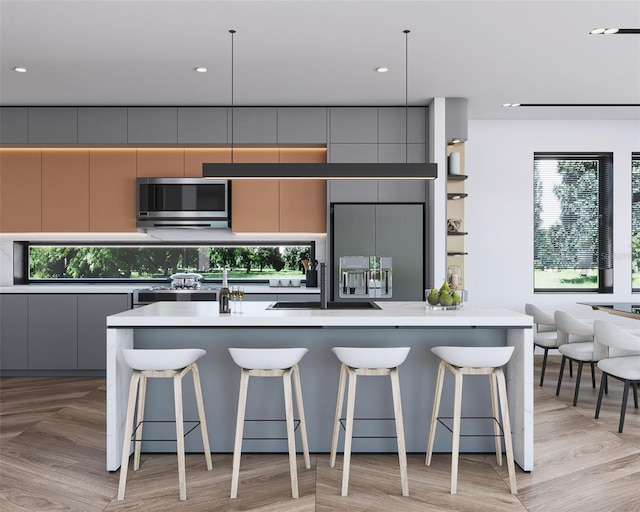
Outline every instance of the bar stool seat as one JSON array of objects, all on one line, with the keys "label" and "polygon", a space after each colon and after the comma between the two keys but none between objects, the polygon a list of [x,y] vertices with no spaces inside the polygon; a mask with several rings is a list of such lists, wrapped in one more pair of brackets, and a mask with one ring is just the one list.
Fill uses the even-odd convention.
[{"label": "bar stool seat", "polygon": [[330,466],[335,467],[337,447],[346,387],[347,375],[349,376],[343,462],[343,474],[341,496],[348,496],[348,491],[354,416],[356,383],[357,376],[384,376],[389,375],[391,380],[398,451],[402,491],[403,496],[409,496],[408,484],[407,465],[404,432],[398,371],[398,367],[406,360],[411,347],[335,347],[331,349],[341,363],[341,367],[332,441],[330,461]]},{"label": "bar stool seat", "polygon": [[[498,465],[502,465],[502,449],[500,439],[501,430],[504,438],[511,493],[517,495],[517,489],[509,413],[505,378],[501,367],[509,361],[515,347],[472,347],[438,346],[430,350],[441,359],[439,366],[425,464],[431,464],[435,436],[444,379],[445,370],[450,370],[455,378],[451,480],[451,494],[457,494],[457,481],[461,419],[462,391],[463,375],[488,375],[490,379],[490,388],[494,429],[496,456]],[[498,400],[502,419],[502,429],[498,419]],[[498,391],[496,396],[496,384]]]},{"label": "bar stool seat", "polygon": [[297,467],[293,402],[292,395],[292,375],[295,395],[306,470],[311,468],[298,363],[309,350],[305,348],[228,348],[232,360],[241,368],[241,376],[234,447],[232,475],[231,498],[237,497],[244,426],[249,377],[283,377],[285,410],[292,494],[293,498],[299,498],[297,474]]},{"label": "bar stool seat", "polygon": [[208,470],[212,470],[212,463],[199,374],[196,361],[207,352],[202,349],[122,349],[122,355],[127,365],[133,369],[130,385],[119,481],[118,500],[124,499],[134,420],[136,401],[138,405],[134,444],[134,471],[139,469],[146,394],[147,378],[172,378],[174,385],[174,400],[180,500],[186,500],[186,485],[182,391],[182,379],[187,373],[192,372],[204,452]]}]

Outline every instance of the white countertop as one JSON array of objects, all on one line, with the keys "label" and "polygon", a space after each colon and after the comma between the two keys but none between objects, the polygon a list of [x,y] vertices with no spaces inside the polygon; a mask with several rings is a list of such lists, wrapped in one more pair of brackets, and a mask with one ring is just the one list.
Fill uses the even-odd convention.
[{"label": "white countertop", "polygon": [[243,302],[243,314],[220,315],[217,306],[206,302],[160,302],[107,317],[107,327],[332,327],[384,326],[425,327],[503,327],[532,328],[532,317],[513,311],[488,305],[478,305],[467,302],[461,310],[445,311],[428,310],[425,302],[377,302],[382,310],[269,310],[265,309],[273,302]]},{"label": "white countertop", "polygon": [[[29,293],[58,294],[63,293],[84,294],[99,293],[97,294],[118,293],[132,293],[133,290],[147,288],[160,285],[156,283],[114,284],[82,284],[70,283],[68,284],[40,284],[20,285],[0,287],[0,293]],[[320,294],[319,288],[306,288],[305,286],[295,287],[271,287],[267,284],[256,284],[252,285],[244,285],[246,294]],[[208,283],[204,286],[219,286],[219,284],[210,284]],[[241,284],[233,282],[232,285]]]}]

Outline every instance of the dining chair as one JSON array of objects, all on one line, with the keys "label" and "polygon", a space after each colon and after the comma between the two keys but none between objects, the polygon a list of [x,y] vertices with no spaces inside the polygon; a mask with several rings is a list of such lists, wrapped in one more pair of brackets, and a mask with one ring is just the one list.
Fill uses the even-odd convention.
[{"label": "dining chair", "polygon": [[624,424],[629,388],[632,387],[634,395],[634,406],[638,410],[638,383],[640,383],[640,329],[634,329],[635,333],[625,330],[611,322],[600,320],[594,320],[594,356],[599,358],[598,367],[602,372],[601,383],[596,407],[595,418],[599,418],[602,401],[608,378],[610,376],[623,382],[624,386],[618,432],[622,434]]}]

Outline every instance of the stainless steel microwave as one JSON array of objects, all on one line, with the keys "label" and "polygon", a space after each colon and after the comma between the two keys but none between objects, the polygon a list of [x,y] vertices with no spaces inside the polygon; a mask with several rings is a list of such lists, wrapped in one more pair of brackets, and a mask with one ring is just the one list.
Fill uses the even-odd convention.
[{"label": "stainless steel microwave", "polygon": [[227,180],[214,180],[202,178],[137,178],[137,227],[142,228],[226,228],[230,227],[229,202],[229,185]]}]

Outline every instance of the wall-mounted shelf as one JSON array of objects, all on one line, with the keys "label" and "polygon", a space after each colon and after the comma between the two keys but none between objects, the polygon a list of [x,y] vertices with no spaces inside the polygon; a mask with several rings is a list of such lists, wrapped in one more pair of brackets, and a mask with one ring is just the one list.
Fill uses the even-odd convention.
[{"label": "wall-mounted shelf", "polygon": [[457,231],[448,231],[447,235],[452,236],[463,236],[468,234],[467,232]]},{"label": "wall-mounted shelf", "polygon": [[460,200],[465,198],[469,195],[466,193],[448,193],[447,195],[447,199],[450,200]]},{"label": "wall-mounted shelf", "polygon": [[448,174],[447,177],[448,180],[453,181],[459,181],[466,180],[468,176],[467,175],[459,174]]}]

